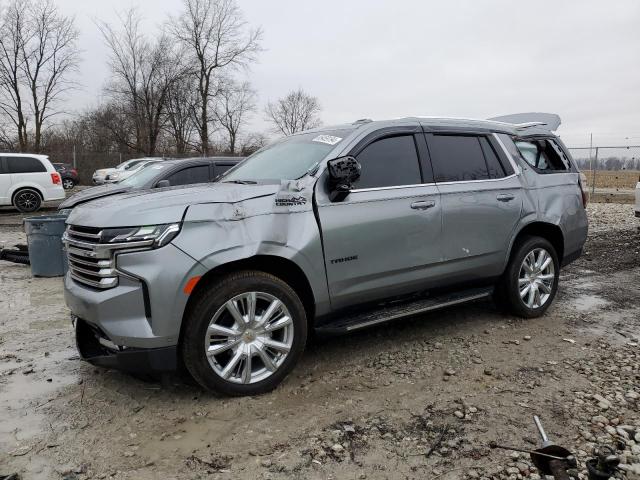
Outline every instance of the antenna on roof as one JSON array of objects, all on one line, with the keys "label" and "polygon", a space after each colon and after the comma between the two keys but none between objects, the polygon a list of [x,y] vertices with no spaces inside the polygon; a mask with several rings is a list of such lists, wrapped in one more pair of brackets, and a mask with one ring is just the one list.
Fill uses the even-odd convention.
[{"label": "antenna on roof", "polygon": [[354,122],[353,121],[353,125],[359,125],[368,123],[372,122],[372,119],[365,118],[363,119],[359,119]]}]

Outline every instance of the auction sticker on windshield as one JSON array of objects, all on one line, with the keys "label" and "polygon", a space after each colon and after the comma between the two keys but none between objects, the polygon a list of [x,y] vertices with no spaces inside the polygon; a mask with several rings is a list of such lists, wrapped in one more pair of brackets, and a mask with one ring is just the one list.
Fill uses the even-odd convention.
[{"label": "auction sticker on windshield", "polygon": [[329,135],[320,135],[316,137],[311,141],[323,143],[331,145],[335,145],[343,139],[340,137],[333,136]]}]

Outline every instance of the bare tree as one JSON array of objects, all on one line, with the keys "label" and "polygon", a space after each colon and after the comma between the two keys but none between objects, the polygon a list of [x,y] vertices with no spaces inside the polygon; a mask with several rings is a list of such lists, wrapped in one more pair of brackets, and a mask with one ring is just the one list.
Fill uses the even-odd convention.
[{"label": "bare tree", "polygon": [[129,148],[148,155],[155,155],[158,141],[166,119],[165,114],[169,93],[172,87],[184,74],[179,54],[173,46],[169,37],[161,33],[157,39],[150,41],[140,31],[141,18],[135,9],[130,9],[121,16],[121,30],[116,30],[105,22],[97,24],[110,51],[110,58],[109,62],[112,73],[112,81],[107,87],[107,91],[113,99],[127,109],[132,119],[135,131],[132,141],[127,141]]},{"label": "bare tree", "polygon": [[236,149],[239,131],[245,125],[249,113],[255,110],[255,106],[256,94],[248,82],[239,83],[233,80],[225,80],[221,86],[216,101],[214,112],[215,118],[226,134],[227,151],[232,155],[236,153]]},{"label": "bare tree", "polygon": [[66,17],[60,13],[52,0],[46,0],[35,2],[31,0],[13,0],[3,11],[1,27],[3,33],[0,37],[0,109],[16,128],[18,135],[18,146],[22,152],[29,147],[27,122],[29,118],[33,118],[34,128],[32,148],[38,152],[41,147],[42,131],[47,120],[61,111],[52,108],[62,95],[76,84],[70,80],[70,75],[76,70],[79,58],[78,42],[78,32],[71,17]]},{"label": "bare tree", "polygon": [[253,60],[260,49],[259,44],[262,33],[261,28],[249,29],[235,0],[183,0],[185,12],[171,21],[170,28],[173,35],[187,50],[187,54],[192,66],[192,72],[196,79],[197,90],[199,95],[199,109],[197,123],[202,153],[209,154],[209,124],[212,119],[211,108],[211,101],[217,92],[215,73],[226,67],[236,67],[243,66]]},{"label": "bare tree", "polygon": [[199,110],[198,95],[194,83],[194,78],[189,75],[183,75],[180,80],[172,85],[168,94],[167,109],[167,124],[166,128],[169,134],[173,139],[177,153],[182,154],[190,150],[193,146],[193,137],[197,126],[195,121]]},{"label": "bare tree", "polygon": [[258,150],[268,144],[268,138],[264,134],[260,133],[252,133],[246,136],[245,136],[241,143],[240,150],[241,155],[246,156],[250,155]]},{"label": "bare tree", "polygon": [[321,110],[319,103],[317,98],[308,94],[301,89],[289,93],[284,97],[274,102],[269,102],[264,110],[267,118],[273,125],[274,131],[285,135],[290,135],[305,130],[319,126],[321,122],[318,116]]},{"label": "bare tree", "polygon": [[25,39],[28,35],[26,21],[28,15],[26,3],[15,0],[3,10],[1,29],[3,33],[0,37],[1,58],[0,63],[0,87],[2,95],[0,102],[0,108],[4,114],[17,129],[18,139],[18,144],[20,151],[25,151],[27,142],[27,122],[25,108],[22,97],[24,80],[23,67],[24,58],[22,54],[22,50]]}]

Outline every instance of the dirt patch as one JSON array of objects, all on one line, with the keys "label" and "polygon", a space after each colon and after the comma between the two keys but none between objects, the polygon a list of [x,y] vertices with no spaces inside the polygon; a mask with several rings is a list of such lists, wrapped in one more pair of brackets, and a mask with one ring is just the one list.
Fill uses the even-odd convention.
[{"label": "dirt patch", "polygon": [[[489,449],[489,440],[529,448],[539,442],[531,415],[540,415],[551,438],[574,451],[582,467],[596,444],[607,443],[619,448],[626,466],[640,463],[640,386],[640,303],[640,240],[631,206],[598,204],[588,207],[592,229],[586,248],[587,255],[563,270],[558,298],[545,317],[527,321],[498,313],[489,302],[480,302],[382,326],[348,336],[313,341],[299,365],[279,389],[264,396],[233,399],[214,397],[180,376],[161,383],[143,381],[115,371],[94,368],[77,358],[60,279],[32,279],[27,267],[0,262],[0,414],[0,473],[18,471],[25,479],[112,479],[199,478],[304,479],[351,478],[381,479],[540,478],[527,455]],[[0,243],[24,241],[21,232],[0,227]]]}]

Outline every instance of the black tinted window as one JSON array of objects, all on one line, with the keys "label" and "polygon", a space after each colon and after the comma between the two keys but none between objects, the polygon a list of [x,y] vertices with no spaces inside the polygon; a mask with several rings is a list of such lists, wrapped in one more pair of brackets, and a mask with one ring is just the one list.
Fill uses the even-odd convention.
[{"label": "black tinted window", "polygon": [[47,171],[45,167],[38,159],[30,157],[7,157],[7,168],[9,173],[22,173],[45,172]]},{"label": "black tinted window", "polygon": [[434,172],[435,182],[446,182],[489,179],[489,175],[480,142],[478,137],[474,136],[440,135],[433,135],[430,140],[429,145]]},{"label": "black tinted window", "polygon": [[218,177],[220,175],[228,170],[234,166],[236,164],[218,164],[214,165],[214,178]]},{"label": "black tinted window", "polygon": [[418,184],[422,183],[417,153],[414,140],[412,134],[386,138],[376,141],[366,147],[356,156],[362,167],[360,179],[355,184],[356,189]]},{"label": "black tinted window", "polygon": [[496,178],[501,178],[505,176],[505,173],[503,167],[498,158],[492,146],[489,142],[484,136],[479,138],[482,150],[484,154],[489,174],[489,178],[495,179]]},{"label": "black tinted window", "polygon": [[171,175],[166,179],[169,180],[171,186],[184,185],[208,182],[209,180],[209,165],[203,165],[201,166],[196,166],[183,169]]}]

